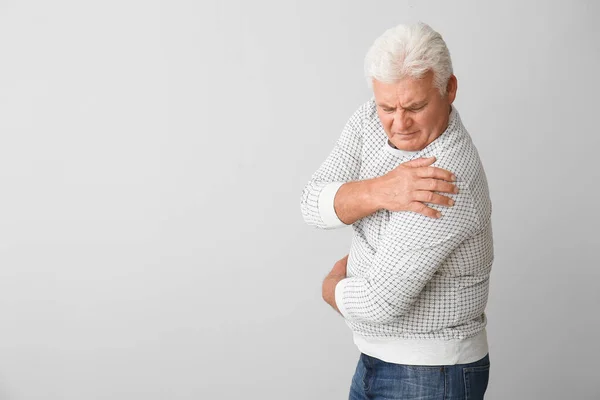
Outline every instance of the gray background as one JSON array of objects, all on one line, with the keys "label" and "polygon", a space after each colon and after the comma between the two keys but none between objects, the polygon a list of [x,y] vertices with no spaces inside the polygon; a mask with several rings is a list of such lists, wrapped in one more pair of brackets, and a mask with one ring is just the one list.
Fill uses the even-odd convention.
[{"label": "gray background", "polygon": [[450,49],[459,83],[456,105],[479,150],[488,176],[492,198],[496,254],[488,306],[491,377],[487,399],[600,399],[597,364],[600,351],[598,245],[598,174],[596,156],[600,55],[597,1],[290,1],[56,1],[0,1],[0,399],[20,400],[145,399],[345,399],[359,354],[343,319],[321,300],[321,282],[335,261],[347,254],[352,230],[321,231],[303,224],[299,206],[301,189],[332,148],[350,114],[371,95],[362,76],[362,59],[373,40],[389,27],[421,19],[443,34]]}]

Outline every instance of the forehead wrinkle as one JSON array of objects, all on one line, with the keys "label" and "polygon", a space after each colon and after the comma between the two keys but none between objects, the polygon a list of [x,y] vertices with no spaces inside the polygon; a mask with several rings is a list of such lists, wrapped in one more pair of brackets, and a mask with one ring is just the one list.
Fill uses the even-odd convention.
[{"label": "forehead wrinkle", "polygon": [[391,108],[396,108],[400,103],[400,108],[409,108],[420,103],[424,103],[428,100],[433,86],[428,78],[410,78],[410,80],[406,80],[404,79],[394,84],[379,85],[379,99],[378,104],[381,106]]},{"label": "forehead wrinkle", "polygon": [[390,108],[396,108],[400,103],[400,108],[409,108],[416,105],[419,105],[427,101],[427,97],[421,98],[421,96],[416,96],[419,98],[415,99],[415,96],[411,96],[405,102],[400,102],[400,99],[395,99],[391,102],[384,97],[379,103],[381,107],[382,106]]}]

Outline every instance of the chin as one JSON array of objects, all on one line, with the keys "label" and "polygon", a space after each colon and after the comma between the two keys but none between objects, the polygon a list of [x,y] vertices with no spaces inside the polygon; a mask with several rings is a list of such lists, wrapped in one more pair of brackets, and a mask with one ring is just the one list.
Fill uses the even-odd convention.
[{"label": "chin", "polygon": [[396,143],[390,140],[391,143],[398,149],[406,151],[418,151],[422,150],[425,146],[419,146],[418,144],[406,143],[407,142],[401,143]]},{"label": "chin", "polygon": [[392,135],[392,138],[389,138],[389,141],[397,148],[401,150],[408,151],[420,151],[425,147],[422,135],[421,136],[420,132],[410,137],[404,137],[401,135]]}]

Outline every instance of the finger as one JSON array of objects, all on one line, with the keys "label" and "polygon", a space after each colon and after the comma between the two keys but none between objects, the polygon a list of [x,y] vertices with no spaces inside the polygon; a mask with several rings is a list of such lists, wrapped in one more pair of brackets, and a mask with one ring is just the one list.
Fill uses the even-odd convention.
[{"label": "finger", "polygon": [[433,218],[438,218],[442,215],[438,211],[426,206],[425,204],[418,202],[412,202],[408,207],[409,211],[413,211],[428,217]]},{"label": "finger", "polygon": [[415,186],[417,190],[435,191],[439,192],[454,193],[454,194],[458,193],[458,187],[451,183],[436,179],[421,179],[417,181]]},{"label": "finger", "polygon": [[424,178],[428,178],[441,179],[447,181],[455,181],[456,179],[455,175],[451,172],[441,168],[429,166],[430,167],[424,167],[416,169],[416,173],[418,177]]},{"label": "finger", "polygon": [[413,168],[426,167],[434,163],[436,159],[435,157],[431,157],[427,158],[419,158],[401,164],[404,166],[412,167]]},{"label": "finger", "polygon": [[416,201],[423,202],[440,205],[445,206],[454,206],[454,200],[448,197],[429,191],[415,191],[414,194],[414,200]]}]

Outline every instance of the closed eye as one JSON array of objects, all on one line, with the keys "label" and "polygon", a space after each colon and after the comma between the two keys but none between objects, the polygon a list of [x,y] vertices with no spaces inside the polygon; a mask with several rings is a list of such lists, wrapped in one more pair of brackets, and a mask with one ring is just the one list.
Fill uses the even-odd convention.
[{"label": "closed eye", "polygon": [[419,111],[423,109],[424,109],[427,104],[417,107],[408,109],[408,111],[415,112]]}]

